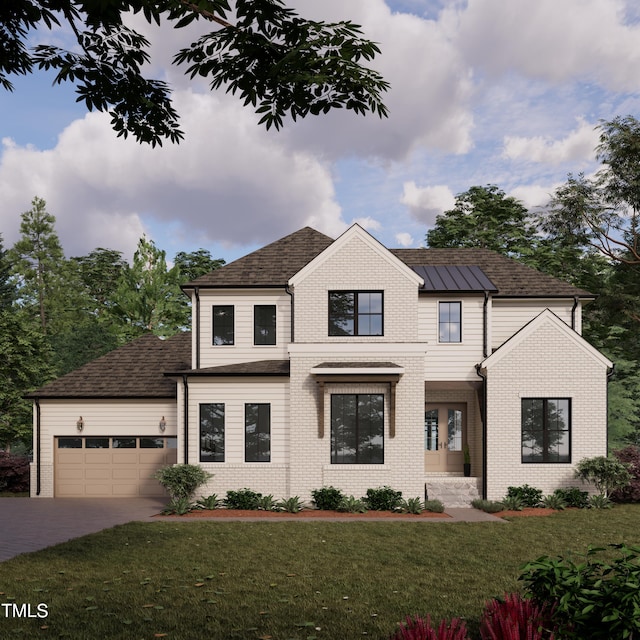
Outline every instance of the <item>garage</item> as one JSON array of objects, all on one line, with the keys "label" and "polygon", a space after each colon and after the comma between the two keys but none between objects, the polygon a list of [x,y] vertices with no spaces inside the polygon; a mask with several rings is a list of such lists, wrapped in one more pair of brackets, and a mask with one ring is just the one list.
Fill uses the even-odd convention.
[{"label": "garage", "polygon": [[54,496],[59,497],[112,497],[165,496],[166,492],[152,476],[160,468],[177,462],[177,437],[123,436],[84,437],[80,436],[55,437],[54,482]]}]

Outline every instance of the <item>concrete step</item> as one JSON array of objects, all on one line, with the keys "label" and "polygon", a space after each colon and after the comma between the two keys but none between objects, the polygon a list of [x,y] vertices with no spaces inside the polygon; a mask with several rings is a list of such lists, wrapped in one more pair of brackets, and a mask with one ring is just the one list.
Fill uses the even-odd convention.
[{"label": "concrete step", "polygon": [[435,478],[427,479],[426,484],[428,499],[439,499],[446,507],[455,508],[470,507],[472,500],[480,497],[481,486],[480,485],[481,479],[477,478],[457,477],[447,477],[445,478]]}]

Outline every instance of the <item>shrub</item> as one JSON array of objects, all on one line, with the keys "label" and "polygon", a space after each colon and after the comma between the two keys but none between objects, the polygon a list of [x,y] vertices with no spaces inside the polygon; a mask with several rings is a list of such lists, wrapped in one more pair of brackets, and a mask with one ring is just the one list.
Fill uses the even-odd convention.
[{"label": "shrub", "polygon": [[621,462],[604,456],[598,456],[591,458],[583,458],[576,466],[575,475],[585,482],[593,483],[601,496],[608,497],[610,492],[626,487],[631,481],[632,477],[627,464]]},{"label": "shrub", "polygon": [[390,640],[468,640],[468,636],[465,622],[458,618],[453,618],[449,624],[445,619],[441,621],[437,629],[433,629],[430,615],[427,615],[425,619],[418,616],[412,617],[408,616],[395,633],[390,636]]},{"label": "shrub", "polygon": [[533,640],[554,639],[554,633],[550,630],[552,626],[551,619],[551,608],[545,604],[540,605],[530,599],[523,599],[520,594],[506,594],[503,600],[494,599],[486,604],[481,618],[480,629],[481,640]]},{"label": "shrub", "polygon": [[424,505],[424,509],[431,512],[438,513],[443,513],[445,508],[443,503],[437,499],[431,499],[425,501]]},{"label": "shrub", "polygon": [[367,511],[367,507],[364,501],[356,498],[352,494],[351,496],[343,498],[338,508],[338,511],[352,513],[364,513]]},{"label": "shrub", "polygon": [[519,497],[515,495],[507,496],[503,498],[501,502],[505,510],[516,511],[521,511],[524,507],[523,500]]},{"label": "shrub", "polygon": [[543,494],[542,490],[532,487],[527,484],[520,486],[512,486],[507,488],[507,497],[516,497],[520,499],[523,507],[538,507],[542,500]]},{"label": "shrub", "polygon": [[195,507],[199,509],[208,510],[214,510],[220,507],[222,502],[215,493],[208,496],[199,498],[196,503]]},{"label": "shrub", "polygon": [[303,505],[300,498],[298,496],[294,496],[280,501],[276,505],[279,510],[284,511],[290,513],[298,513],[303,509]]},{"label": "shrub", "polygon": [[640,590],[640,547],[610,544],[608,548],[619,551],[619,556],[611,562],[596,556],[605,551],[610,558],[610,552],[603,548],[589,548],[583,561],[576,563],[570,558],[544,556],[526,565],[520,577],[529,592],[537,602],[544,602],[554,606],[552,616],[560,637],[577,639],[606,640],[613,638],[631,638],[640,637],[640,618],[638,614],[638,594]]},{"label": "shrub", "polygon": [[276,510],[276,505],[277,507],[276,501],[273,495],[271,494],[265,496],[260,496],[258,500],[258,509],[265,511],[272,511]]},{"label": "shrub", "polygon": [[337,511],[339,508],[342,501],[345,497],[341,490],[330,486],[324,487],[312,491],[312,502],[317,509]]},{"label": "shrub", "polygon": [[598,494],[590,497],[589,502],[589,507],[595,509],[609,509],[613,507],[613,503],[608,497],[603,495]]},{"label": "shrub", "polygon": [[9,452],[0,451],[0,491],[7,491],[15,493],[29,491],[29,457],[14,454]]},{"label": "shrub", "polygon": [[560,488],[555,490],[553,495],[558,495],[565,503],[566,507],[581,508],[589,508],[589,495],[587,491],[583,491],[576,487],[570,487],[568,488]]},{"label": "shrub", "polygon": [[544,497],[542,503],[544,507],[557,510],[563,510],[567,506],[565,501],[562,496],[554,492],[554,493]]},{"label": "shrub", "polygon": [[236,491],[231,490],[227,491],[224,503],[227,509],[244,510],[258,510],[260,507],[260,501],[263,496],[245,487],[244,489]]},{"label": "shrub", "polygon": [[207,482],[213,475],[207,472],[199,465],[183,464],[178,464],[164,467],[155,473],[153,477],[157,479],[160,483],[168,492],[172,498],[182,498],[191,499],[197,488]]},{"label": "shrub", "polygon": [[424,510],[424,506],[421,500],[417,497],[418,498],[410,498],[402,501],[402,511],[406,513],[413,514],[420,514]]},{"label": "shrub", "polygon": [[490,513],[496,513],[504,510],[504,505],[500,502],[492,501],[481,499],[474,499],[471,503],[472,507],[485,512]]},{"label": "shrub", "polygon": [[194,507],[193,503],[187,498],[183,497],[175,498],[174,496],[170,501],[165,507],[162,511],[162,514],[169,515],[184,515],[192,510]]},{"label": "shrub", "polygon": [[611,498],[617,502],[640,502],[640,448],[634,445],[630,445],[613,453],[617,460],[628,465],[631,476],[631,480],[627,486],[622,488],[617,489],[612,492]]},{"label": "shrub", "polygon": [[402,505],[402,492],[394,490],[387,486],[371,489],[367,489],[366,496],[364,500],[368,509],[378,511],[394,511],[400,509]]}]

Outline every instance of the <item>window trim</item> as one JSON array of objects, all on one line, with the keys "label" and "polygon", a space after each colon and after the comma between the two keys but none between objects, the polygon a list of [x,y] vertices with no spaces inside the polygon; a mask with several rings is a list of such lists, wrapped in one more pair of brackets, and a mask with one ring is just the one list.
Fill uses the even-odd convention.
[{"label": "window trim", "polygon": [[[199,461],[202,463],[220,464],[225,462],[226,446],[226,408],[225,403],[208,402],[210,403],[199,403]],[[202,445],[203,431],[202,432],[203,424],[202,416],[204,407],[209,407],[214,406],[222,407],[222,448],[221,459],[203,459],[203,449]]]},{"label": "window trim", "polygon": [[[244,457],[245,463],[270,463],[272,451],[271,448],[272,443],[271,432],[271,403],[259,402],[249,402],[244,404]],[[247,420],[247,410],[249,406],[263,407],[267,407],[268,432],[269,440],[268,438],[269,448],[265,458],[267,459],[249,459],[247,445],[247,429],[248,425]],[[258,415],[257,419],[256,430],[258,430],[260,418],[260,409],[258,409]],[[260,454],[260,451],[257,452],[257,458]]]},{"label": "window trim", "polygon": [[[384,337],[384,290],[354,289],[346,290],[328,290],[328,297],[327,317],[328,321],[328,336],[333,337]],[[332,294],[354,294],[353,333],[348,334],[340,333],[332,333],[331,329],[332,327],[331,298]],[[380,313],[359,313],[358,308],[358,294],[371,294],[380,294],[381,309]],[[358,319],[360,315],[375,316],[380,316],[381,328],[380,333],[360,333],[358,323]]]},{"label": "window trim", "polygon": [[[438,300],[437,325],[437,339],[439,344],[445,344],[450,345],[463,343],[463,304],[462,300]],[[441,304],[455,304],[459,305],[459,314],[460,318],[459,323],[459,340],[442,340],[440,328],[442,323],[441,320]],[[445,323],[449,325],[453,323]]]},{"label": "window trim", "polygon": [[[267,346],[277,346],[277,305],[273,304],[257,304],[253,306],[253,344],[260,347]],[[272,328],[273,334],[273,342],[258,342],[258,326],[262,327],[258,322],[257,313],[258,315],[258,309],[265,309],[268,308],[273,308],[273,324]],[[270,330],[268,326],[266,330]]]},{"label": "window trim", "polygon": [[[369,393],[365,392],[361,393],[330,393],[330,461],[332,465],[384,465],[385,461],[385,394],[378,392]],[[334,397],[343,397],[352,395],[355,399],[355,404],[356,412],[354,418],[356,423],[355,430],[355,440],[357,444],[359,439],[358,400],[359,396],[378,396],[382,401],[382,424],[381,435],[382,439],[381,458],[381,462],[370,462],[358,460],[359,450],[356,446],[355,455],[355,462],[341,462],[336,459],[336,454],[334,430],[334,424],[333,401]]]},{"label": "window trim", "polygon": [[[215,347],[235,346],[235,305],[221,304],[216,304],[212,306],[211,328],[212,334],[212,345]],[[231,327],[232,335],[231,340],[232,341],[218,344],[216,342],[216,308],[226,308],[231,310]]]},{"label": "window trim", "polygon": [[[572,458],[572,420],[573,416],[572,407],[572,398],[559,396],[548,396],[544,397],[521,397],[520,409],[521,413],[521,464],[571,464]],[[548,401],[567,401],[568,424],[567,428],[561,431],[567,433],[568,455],[566,460],[550,460],[548,446]],[[525,460],[523,448],[524,442],[524,401],[541,400],[543,403],[543,421],[542,430],[543,436],[543,443],[542,460]]]}]

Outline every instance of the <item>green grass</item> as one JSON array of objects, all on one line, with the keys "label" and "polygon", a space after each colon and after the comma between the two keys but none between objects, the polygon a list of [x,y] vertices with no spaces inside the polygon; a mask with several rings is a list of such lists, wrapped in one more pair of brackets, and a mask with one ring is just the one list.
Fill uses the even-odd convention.
[{"label": "green grass", "polygon": [[131,523],[2,563],[0,570],[0,602],[48,604],[48,619],[10,619],[0,610],[0,638],[50,638],[131,640],[161,637],[182,640],[242,638],[349,640],[353,638],[386,638],[407,614],[430,614],[436,619],[463,615],[474,630],[485,600],[518,588],[519,566],[541,555],[585,551],[589,544],[602,545],[615,542],[640,545],[640,505],[601,511],[565,511],[549,517],[513,518],[510,523],[362,522],[184,522]]}]

